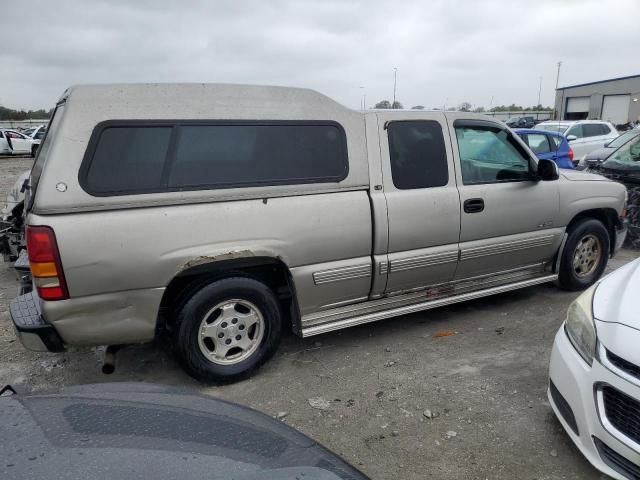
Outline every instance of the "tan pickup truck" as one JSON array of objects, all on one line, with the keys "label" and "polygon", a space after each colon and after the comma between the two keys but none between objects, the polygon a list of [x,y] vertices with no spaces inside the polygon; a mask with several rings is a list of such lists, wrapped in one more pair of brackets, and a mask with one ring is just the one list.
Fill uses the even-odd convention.
[{"label": "tan pickup truck", "polygon": [[60,99],[32,170],[24,206],[27,249],[33,284],[11,303],[11,317],[24,344],[31,349],[63,350],[67,345],[117,345],[150,341],[160,334],[171,338],[182,364],[191,375],[205,381],[233,380],[259,367],[276,349],[284,328],[304,337],[551,281],[569,290],[584,289],[597,280],[624,238],[625,187],[593,174],[558,170],[553,161],[539,160],[503,123],[468,113],[390,110],[360,112],[351,110],[314,91],[291,88],[213,84],[143,84],[70,87]]}]

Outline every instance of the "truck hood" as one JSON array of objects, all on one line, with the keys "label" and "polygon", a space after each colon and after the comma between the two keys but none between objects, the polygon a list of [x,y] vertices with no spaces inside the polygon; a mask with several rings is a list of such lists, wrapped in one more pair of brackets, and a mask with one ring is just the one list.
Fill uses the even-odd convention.
[{"label": "truck hood", "polygon": [[595,174],[582,171],[562,169],[560,171],[560,175],[567,180],[572,181],[609,181],[605,177]]},{"label": "truck hood", "polygon": [[637,259],[616,270],[604,278],[598,286],[594,295],[593,304],[594,317],[602,322],[622,324],[640,331],[640,299],[638,295],[640,288],[640,259]]}]

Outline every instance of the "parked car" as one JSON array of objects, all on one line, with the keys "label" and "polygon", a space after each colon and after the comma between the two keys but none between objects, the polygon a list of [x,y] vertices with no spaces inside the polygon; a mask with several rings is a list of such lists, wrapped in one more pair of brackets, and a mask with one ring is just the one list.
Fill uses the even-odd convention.
[{"label": "parked car", "polygon": [[[622,480],[640,478],[640,348],[640,302],[637,295],[640,290],[640,260],[635,260],[605,277],[602,281],[586,290],[569,308],[566,319],[556,335],[551,357],[548,396],[553,410],[569,436],[586,458],[599,470],[613,478]],[[588,239],[581,248],[591,248]],[[589,255],[584,253],[582,258],[589,262]]]},{"label": "parked car", "polygon": [[535,118],[531,116],[521,116],[519,117],[512,117],[508,119],[505,123],[511,128],[522,128],[529,129],[534,127],[537,123]]},{"label": "parked car", "polygon": [[45,392],[21,394],[7,386],[0,397],[0,420],[3,426],[4,441],[0,443],[0,478],[40,480],[55,478],[60,480],[83,479],[179,479],[296,480],[368,480],[364,474],[315,441],[280,421],[251,409],[182,388],[140,383],[110,383],[62,388]]},{"label": "parked car", "polygon": [[[68,345],[116,345],[151,341],[158,335],[168,335],[186,372],[203,381],[234,380],[254,370],[275,352],[285,327],[304,337],[555,280],[565,289],[582,290],[595,282],[624,239],[624,186],[593,174],[562,170],[551,160],[538,160],[513,131],[494,119],[463,112],[351,111],[315,91],[291,88],[208,84],[78,86],[68,90],[59,102],[33,168],[25,198],[27,252],[35,288],[11,302],[11,316],[23,343],[33,349],[60,351]],[[578,247],[593,238],[595,269],[577,270],[573,267]]]},{"label": "parked car", "polygon": [[585,155],[579,160],[578,169],[591,168],[601,164],[614,152],[623,145],[640,135],[640,130],[634,129],[625,132],[613,140],[605,144],[603,148],[595,150],[590,153]]},{"label": "parked car", "polygon": [[32,141],[31,154],[34,158],[40,144],[46,133],[46,126],[42,125],[37,127],[36,127],[26,134]]},{"label": "parked car", "polygon": [[22,155],[31,153],[32,141],[30,138],[23,134],[11,129],[0,128],[0,154],[5,155]]},{"label": "parked car", "polygon": [[606,177],[619,182],[626,186],[628,193],[628,198],[626,207],[628,219],[628,242],[632,247],[640,248],[640,136],[637,136],[610,155],[596,170],[599,173]]},{"label": "parked car", "polygon": [[637,135],[618,149],[605,160],[601,165],[601,171],[619,172],[621,174],[633,175],[638,181],[640,184],[640,135]]},{"label": "parked car", "polygon": [[594,150],[601,148],[607,143],[619,136],[618,132],[610,122],[591,120],[582,120],[578,121],[548,121],[539,123],[535,128],[539,130],[552,131],[560,133],[566,137],[570,144],[576,158],[580,158]]},{"label": "parked car", "polygon": [[553,161],[561,168],[570,169],[574,169],[574,154],[565,137],[558,133],[549,131],[529,129],[516,129],[515,131],[524,141],[529,147],[538,159],[548,159]]}]

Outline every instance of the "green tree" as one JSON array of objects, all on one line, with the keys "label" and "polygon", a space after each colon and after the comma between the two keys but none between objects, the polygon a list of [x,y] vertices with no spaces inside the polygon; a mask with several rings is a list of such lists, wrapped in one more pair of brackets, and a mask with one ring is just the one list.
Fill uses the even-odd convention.
[{"label": "green tree", "polygon": [[395,100],[391,107],[393,109],[402,109],[404,108],[402,104],[399,101]]},{"label": "green tree", "polygon": [[374,108],[379,109],[391,109],[392,107],[391,102],[390,102],[387,100],[383,100],[375,104]]},{"label": "green tree", "polygon": [[43,109],[38,110],[34,111],[30,110],[27,111],[23,110],[15,110],[8,108],[0,106],[0,120],[15,120],[38,119],[47,119],[51,116],[51,111],[48,112]]},{"label": "green tree", "polygon": [[423,110],[426,108],[422,105],[417,105],[412,107],[411,108],[411,109],[418,110]]},{"label": "green tree", "polygon": [[457,108],[459,111],[464,112],[470,112],[472,107],[472,105],[468,102],[462,102]]},{"label": "green tree", "polygon": [[474,108],[473,112],[478,113],[483,113],[485,112],[485,108],[481,106]]}]

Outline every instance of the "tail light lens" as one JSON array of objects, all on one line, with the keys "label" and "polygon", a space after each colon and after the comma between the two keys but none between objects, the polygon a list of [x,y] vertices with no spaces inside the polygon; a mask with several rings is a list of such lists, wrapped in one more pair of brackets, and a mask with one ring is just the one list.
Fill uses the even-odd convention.
[{"label": "tail light lens", "polygon": [[570,149],[569,147],[568,156],[571,162],[572,160],[573,162],[574,157],[574,153],[571,147]]},{"label": "tail light lens", "polygon": [[33,280],[39,296],[44,300],[52,301],[65,299],[69,298],[54,231],[50,227],[44,226],[28,226],[26,231],[27,245],[27,251]]}]

